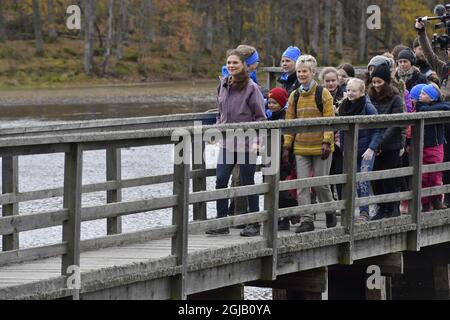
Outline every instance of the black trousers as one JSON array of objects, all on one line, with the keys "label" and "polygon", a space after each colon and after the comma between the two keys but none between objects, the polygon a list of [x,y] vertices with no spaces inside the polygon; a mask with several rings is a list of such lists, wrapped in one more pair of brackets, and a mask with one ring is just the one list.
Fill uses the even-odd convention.
[{"label": "black trousers", "polygon": [[[409,186],[409,178],[407,177],[401,177],[400,179],[399,177],[400,191],[400,192],[409,191],[410,187]],[[409,155],[406,151],[400,159],[400,167],[409,167]]]},{"label": "black trousers", "polygon": [[[401,159],[399,155],[400,150],[394,150],[390,151],[384,151],[380,154],[376,156],[373,171],[387,170],[392,169],[400,168],[401,164]],[[395,193],[400,192],[400,182],[398,178],[393,178],[389,179],[372,181],[372,185],[373,191],[375,195],[379,195]],[[395,215],[399,209],[399,201],[394,201],[396,202],[384,203],[379,204],[379,211],[388,213],[390,215]]]}]

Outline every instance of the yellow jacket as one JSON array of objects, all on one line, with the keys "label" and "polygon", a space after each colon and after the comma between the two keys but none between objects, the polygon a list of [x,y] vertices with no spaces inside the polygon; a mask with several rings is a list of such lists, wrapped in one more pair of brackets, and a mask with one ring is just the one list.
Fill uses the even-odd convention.
[{"label": "yellow jacket", "polygon": [[[316,156],[321,155],[323,143],[329,143],[333,152],[334,150],[334,131],[323,131],[321,132],[308,132],[298,133],[295,137],[290,134],[284,136],[284,147],[290,149],[291,149],[294,142],[294,153],[298,156]],[[316,104],[315,99],[315,94],[317,86],[315,82],[309,92],[301,92],[297,106],[297,118],[300,119],[324,117],[335,117],[335,112],[333,104],[333,99],[329,91],[325,87],[322,94],[323,110],[323,114],[321,113]],[[294,99],[295,91],[290,96],[288,102],[288,109],[286,113],[286,120],[295,119]],[[296,90],[301,90],[300,88]]]}]

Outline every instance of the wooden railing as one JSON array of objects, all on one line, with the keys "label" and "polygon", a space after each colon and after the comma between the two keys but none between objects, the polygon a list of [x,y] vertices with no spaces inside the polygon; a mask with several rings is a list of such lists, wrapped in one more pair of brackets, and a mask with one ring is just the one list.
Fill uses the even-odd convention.
[{"label": "wooden railing", "polygon": [[[136,129],[134,120],[126,124],[116,120],[114,124],[119,130],[105,131],[101,128],[111,128],[111,123],[99,123],[98,130],[93,123],[88,132],[78,132],[79,126],[66,127],[15,129],[3,130],[4,136],[0,137],[0,155],[2,159],[3,193],[0,197],[3,215],[0,219],[0,233],[3,237],[3,250],[0,254],[0,265],[4,265],[55,256],[62,256],[61,276],[67,276],[67,267],[80,264],[80,252],[158,239],[172,238],[172,255],[176,258],[179,271],[174,284],[174,298],[186,298],[185,284],[187,269],[188,235],[214,229],[258,222],[263,224],[263,235],[270,253],[265,270],[265,279],[276,279],[278,240],[278,219],[304,213],[318,213],[341,209],[342,226],[348,240],[342,246],[341,263],[349,264],[353,262],[352,251],[354,239],[354,209],[361,205],[404,200],[410,200],[409,212],[413,226],[409,234],[408,250],[420,250],[421,224],[422,216],[420,208],[421,197],[446,193],[450,193],[450,185],[425,189],[421,188],[422,173],[450,170],[450,163],[434,165],[422,165],[424,125],[450,122],[450,112],[427,113],[311,119],[223,125],[217,126],[203,126],[201,132],[214,128],[221,132],[236,129],[268,130],[271,135],[275,135],[273,150],[280,150],[280,130],[284,133],[341,130],[345,131],[344,173],[339,175],[283,181],[279,181],[279,171],[265,175],[263,183],[257,185],[206,191],[206,177],[215,176],[215,169],[207,169],[203,163],[192,167],[185,163],[174,165],[173,174],[143,177],[135,179],[121,179],[120,148],[178,143],[171,139],[175,128]],[[356,173],[358,129],[413,125],[410,154],[411,167],[365,173]],[[18,156],[64,152],[64,187],[22,193],[18,193]],[[278,191],[344,183],[343,200],[326,203],[282,209],[278,208]],[[255,213],[210,220],[206,220],[206,203],[221,199],[252,195],[264,195],[264,210]],[[130,233],[122,234],[120,220],[122,216],[168,208],[172,208],[172,225]],[[361,198],[356,198],[356,182],[409,176],[411,190],[394,194]],[[107,166],[107,181],[82,186],[82,173],[83,153],[89,150],[106,150]],[[62,243],[32,248],[19,249],[19,236],[21,232],[46,228],[62,225]],[[121,189],[173,182],[173,191],[172,195],[125,202],[121,201]],[[20,202],[63,196],[63,206],[60,210],[27,215],[18,215],[18,206]],[[80,241],[81,223],[100,219],[108,219],[107,236]],[[107,204],[88,207],[81,207],[81,193],[107,191]],[[183,128],[188,137],[198,133],[198,128],[188,126]],[[189,205],[195,205],[194,221],[188,221]],[[188,193],[191,179],[194,185],[193,192]],[[210,114],[205,119],[211,120],[216,115]],[[197,117],[188,115],[190,122]],[[279,161],[279,156],[273,156],[274,161]]]}]

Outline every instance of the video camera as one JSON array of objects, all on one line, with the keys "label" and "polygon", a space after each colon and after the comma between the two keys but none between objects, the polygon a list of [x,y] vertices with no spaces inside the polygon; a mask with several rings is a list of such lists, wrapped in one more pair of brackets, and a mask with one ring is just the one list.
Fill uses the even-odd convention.
[{"label": "video camera", "polygon": [[446,50],[449,48],[450,40],[450,4],[444,5],[437,5],[434,10],[435,17],[426,17],[428,16],[418,18],[418,22],[422,22],[438,20],[441,22],[433,26],[434,30],[444,29],[445,34],[439,36],[436,32],[433,36],[432,45],[433,43],[433,50],[436,51],[438,47],[441,50]]}]

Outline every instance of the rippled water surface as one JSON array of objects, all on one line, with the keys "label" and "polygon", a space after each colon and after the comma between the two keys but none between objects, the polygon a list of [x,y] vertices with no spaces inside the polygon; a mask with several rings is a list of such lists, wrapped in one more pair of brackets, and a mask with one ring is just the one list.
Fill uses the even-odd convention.
[{"label": "rippled water surface", "polygon": [[[45,106],[33,105],[1,107],[0,122],[0,128],[33,126],[59,122],[128,117],[151,116],[180,113],[203,112],[209,110],[214,107],[210,100],[204,102],[191,100],[184,103],[166,101],[165,105],[160,102],[150,103],[124,104],[110,103],[87,105],[49,105]],[[43,154],[45,155],[19,156],[19,191],[23,192],[63,187],[64,154]],[[122,149],[122,179],[128,179],[156,175],[169,174],[173,172],[173,147],[168,145]],[[169,208],[148,213],[142,213],[122,217],[123,232],[131,232],[171,224],[171,212]],[[88,151],[83,153],[83,185],[107,181],[105,175],[106,170],[105,151]],[[20,233],[20,247],[25,248],[46,245],[61,242],[61,226]],[[122,189],[122,201],[133,201],[168,195],[172,194],[172,184],[159,184],[159,185]],[[62,208],[62,197],[20,203],[19,212],[23,215],[42,212],[58,210]],[[100,237],[106,235],[106,225],[105,220],[82,223],[81,239]],[[82,206],[87,207],[106,204],[106,192],[83,194],[82,201]],[[246,299],[271,299],[271,290],[246,287],[245,292]],[[214,166],[216,156],[218,151],[217,146],[208,145],[206,153],[208,157],[208,167]],[[215,203],[208,203],[208,217],[213,218],[215,214]],[[207,179],[208,190],[214,190],[215,177]],[[261,177],[257,176],[257,182],[261,182]],[[192,219],[192,209],[190,213]]]}]

